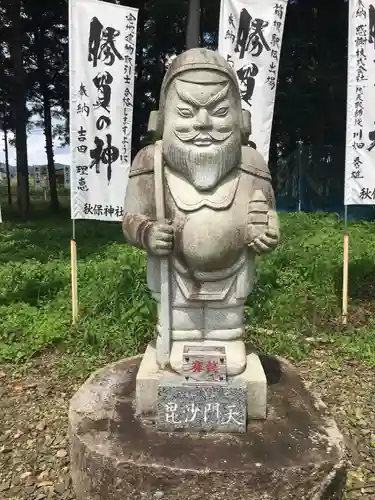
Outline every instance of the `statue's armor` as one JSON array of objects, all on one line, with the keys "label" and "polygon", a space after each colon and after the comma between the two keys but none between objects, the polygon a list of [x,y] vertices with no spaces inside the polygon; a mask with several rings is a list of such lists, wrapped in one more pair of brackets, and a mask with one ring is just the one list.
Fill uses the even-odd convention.
[{"label": "statue's armor", "polygon": [[[207,193],[198,191],[178,172],[164,164],[166,217],[172,222],[174,230],[174,246],[171,260],[172,264],[172,340],[214,339],[225,340],[240,338],[243,334],[243,319],[244,303],[253,287],[255,267],[254,263],[255,255],[248,245],[252,240],[254,220],[250,222],[248,212],[250,201],[256,189],[262,191],[270,209],[274,210],[274,201],[268,168],[261,156],[253,149],[244,146],[242,150],[242,163],[225,177],[214,190]],[[147,249],[147,236],[151,223],[156,220],[153,164],[154,156],[154,146],[148,146],[139,152],[132,165],[125,204],[124,233],[131,244]],[[156,301],[160,304],[160,259],[149,253],[147,269],[148,285]],[[263,220],[264,214],[260,214],[258,224],[267,227],[267,221]]]}]

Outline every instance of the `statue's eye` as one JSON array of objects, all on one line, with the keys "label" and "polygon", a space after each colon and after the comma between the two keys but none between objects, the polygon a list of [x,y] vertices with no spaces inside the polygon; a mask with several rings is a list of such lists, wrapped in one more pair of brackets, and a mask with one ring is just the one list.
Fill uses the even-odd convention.
[{"label": "statue's eye", "polygon": [[193,117],[193,113],[191,109],[187,108],[184,108],[178,107],[178,111],[181,116],[186,118]]},{"label": "statue's eye", "polygon": [[213,114],[214,116],[223,117],[227,115],[229,108],[228,106],[223,106],[213,112]]}]

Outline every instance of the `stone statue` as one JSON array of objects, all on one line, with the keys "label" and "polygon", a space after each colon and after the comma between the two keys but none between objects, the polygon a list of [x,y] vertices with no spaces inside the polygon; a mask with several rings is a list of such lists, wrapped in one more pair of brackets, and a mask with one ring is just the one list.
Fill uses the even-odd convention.
[{"label": "stone statue", "polygon": [[[160,262],[168,258],[170,279],[169,301],[170,313],[170,366],[177,374],[182,372],[183,347],[192,344],[223,346],[226,352],[228,377],[243,373],[246,366],[246,355],[244,341],[244,303],[254,287],[255,255],[273,250],[279,242],[279,227],[269,169],[259,153],[246,145],[250,134],[250,114],[241,109],[241,100],[236,74],[226,60],[216,52],[205,49],[191,49],[173,60],[164,78],[161,91],[159,109],[149,120],[157,143],[146,147],[137,154],[131,167],[124,209],[123,232],[128,243],[146,250],[148,255],[147,279],[149,287],[158,304],[159,318],[157,326],[159,337],[163,332]],[[157,205],[162,190],[165,220],[159,220]],[[162,184],[158,185],[156,168],[162,169]]]},{"label": "stone statue", "polygon": [[[112,363],[93,374],[72,398],[69,411],[72,480],[77,499],[118,500],[162,497],[167,500],[207,499],[246,500],[306,498],[317,500],[338,500],[342,498],[347,464],[343,437],[326,413],[325,405],[307,390],[299,374],[288,362],[274,356],[244,352],[244,303],[253,286],[256,255],[276,248],[280,236],[269,170],[259,153],[246,145],[250,134],[250,115],[242,112],[240,95],[235,72],[219,54],[203,49],[192,49],[174,59],[163,81],[159,111],[150,117],[149,128],[155,135],[155,143],[140,151],[132,164],[126,197],[123,230],[128,243],[148,251],[148,284],[158,304],[158,340],[149,344],[144,354]],[[272,390],[268,391],[267,382],[272,381]]]}]

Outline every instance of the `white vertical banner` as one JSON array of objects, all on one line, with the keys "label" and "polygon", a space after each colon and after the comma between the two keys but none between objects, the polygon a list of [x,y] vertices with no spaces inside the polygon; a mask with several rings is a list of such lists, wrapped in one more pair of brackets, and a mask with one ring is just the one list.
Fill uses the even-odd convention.
[{"label": "white vertical banner", "polygon": [[252,128],[249,144],[256,148],[268,162],[278,71],[287,5],[287,0],[221,0],[218,52],[231,63],[237,74],[240,87],[243,108],[250,111]]},{"label": "white vertical banner", "polygon": [[93,219],[111,221],[121,220],[129,170],[131,161],[131,145],[137,25],[138,9],[94,0],[70,0],[69,36],[70,40],[70,120],[71,167],[70,175],[71,187],[71,219]]},{"label": "white vertical banner", "polygon": [[349,0],[348,66],[346,144],[345,179],[345,188],[344,205],[368,205],[375,204],[375,107],[374,103],[375,87],[375,0]]},{"label": "white vertical banner", "polygon": [[69,189],[70,187],[70,168],[68,165],[64,165],[63,170],[64,168],[64,188]]}]

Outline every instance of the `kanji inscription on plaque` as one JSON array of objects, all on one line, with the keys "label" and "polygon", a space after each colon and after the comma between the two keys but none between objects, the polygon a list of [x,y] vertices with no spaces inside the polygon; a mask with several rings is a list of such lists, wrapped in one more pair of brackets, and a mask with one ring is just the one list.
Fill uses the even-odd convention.
[{"label": "kanji inscription on plaque", "polygon": [[187,383],[211,383],[223,384],[227,383],[227,372],[226,353],[224,347],[210,346],[185,346],[183,353],[183,374]]}]

